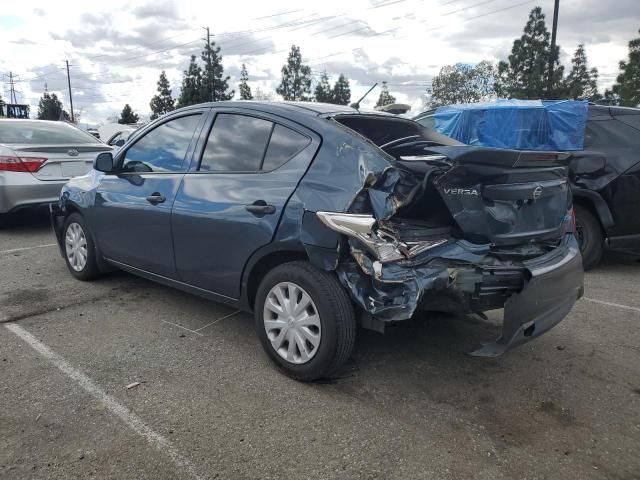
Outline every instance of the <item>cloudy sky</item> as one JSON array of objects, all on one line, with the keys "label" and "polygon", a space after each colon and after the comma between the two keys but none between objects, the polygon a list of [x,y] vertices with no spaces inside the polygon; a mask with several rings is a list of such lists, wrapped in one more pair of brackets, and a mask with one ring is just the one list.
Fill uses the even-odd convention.
[{"label": "cloudy sky", "polygon": [[[280,80],[280,71],[292,42],[300,46],[305,61],[310,65],[316,79],[324,69],[334,81],[341,72],[351,80],[353,101],[375,82],[386,80],[398,101],[412,104],[416,114],[432,78],[444,64],[505,60],[515,37],[520,36],[530,10],[539,4],[551,22],[553,0],[327,0],[311,3],[298,0],[245,1],[237,2],[174,0],[111,0],[107,2],[23,0],[3,3],[0,13],[0,69],[3,99],[9,100],[8,72],[17,75],[18,100],[31,104],[32,114],[45,87],[59,95],[68,109],[65,60],[69,60],[75,111],[81,110],[83,122],[102,123],[129,102],[137,113],[147,114],[160,70],[165,69],[177,97],[181,76],[191,54],[199,55],[203,44],[204,26],[209,26],[222,50],[224,67],[236,92],[241,63],[246,63],[252,89],[273,92]],[[640,25],[640,0],[561,0],[558,39],[563,64],[567,65],[578,43],[585,43],[590,65],[599,68],[602,91],[614,81],[619,60],[626,58],[628,41],[637,36]],[[373,91],[365,105],[375,101],[379,92]]]}]

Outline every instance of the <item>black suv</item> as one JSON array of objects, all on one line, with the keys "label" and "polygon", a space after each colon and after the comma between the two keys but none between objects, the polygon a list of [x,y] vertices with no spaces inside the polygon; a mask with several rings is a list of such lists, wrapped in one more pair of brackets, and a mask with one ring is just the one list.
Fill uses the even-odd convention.
[{"label": "black suv", "polygon": [[310,380],[332,374],[348,359],[354,344],[357,318],[363,326],[381,331],[387,323],[409,319],[418,309],[470,313],[505,307],[502,337],[476,351],[475,355],[496,356],[543,333],[564,318],[582,293],[582,261],[575,237],[565,155],[469,147],[425,129],[416,122],[381,113],[364,113],[350,108],[316,103],[218,102],[175,110],[134,133],[116,154],[99,154],[90,174],[72,179],[63,189],[52,219],[61,251],[72,275],[86,281],[114,267],[255,313],[257,334],[270,358],[295,379]]},{"label": "black suv", "polygon": [[576,154],[570,164],[571,181],[577,218],[577,234],[581,247],[585,268],[591,268],[600,261],[605,248],[640,255],[640,109],[631,108],[590,105],[588,121],[586,126],[584,151]]}]

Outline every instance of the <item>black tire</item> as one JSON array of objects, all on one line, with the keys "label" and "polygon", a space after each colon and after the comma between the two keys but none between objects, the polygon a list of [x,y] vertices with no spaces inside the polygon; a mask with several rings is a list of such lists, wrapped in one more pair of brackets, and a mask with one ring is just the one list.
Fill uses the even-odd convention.
[{"label": "black tire", "polygon": [[[255,320],[257,333],[264,349],[273,362],[289,376],[299,381],[310,381],[329,377],[342,367],[351,355],[355,341],[356,323],[353,305],[347,293],[334,274],[322,271],[302,260],[283,264],[275,268],[266,275],[258,288],[255,304]],[[317,350],[312,358],[305,363],[299,364],[293,363],[281,357],[271,343],[266,331],[263,315],[265,302],[271,289],[282,282],[291,282],[302,288],[311,298],[320,320],[321,336]]]},{"label": "black tire", "polygon": [[597,218],[586,208],[579,205],[575,205],[577,238],[579,243],[582,256],[584,269],[588,270],[596,266],[601,260],[604,250],[604,235],[600,224]]},{"label": "black tire", "polygon": [[[82,281],[89,281],[97,278],[102,275],[97,265],[96,250],[91,233],[83,217],[78,213],[73,213],[65,219],[62,233],[63,251],[63,255],[68,268],[71,274],[76,278]],[[70,226],[75,224],[79,225],[83,232],[86,242],[86,262],[80,270],[76,270],[71,264],[67,253],[66,238]]]}]

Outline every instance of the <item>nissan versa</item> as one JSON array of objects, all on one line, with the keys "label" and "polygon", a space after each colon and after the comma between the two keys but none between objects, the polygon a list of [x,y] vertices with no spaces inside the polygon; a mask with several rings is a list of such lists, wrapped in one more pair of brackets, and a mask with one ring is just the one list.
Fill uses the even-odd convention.
[{"label": "nissan versa", "polygon": [[92,172],[73,179],[63,188],[59,204],[52,206],[53,225],[62,253],[72,275],[87,281],[114,267],[255,313],[256,331],[269,357],[290,376],[304,381],[332,375],[349,357],[355,341],[356,318],[366,327],[382,331],[387,323],[409,319],[417,310],[468,313],[504,308],[502,335],[494,342],[480,347],[474,355],[496,356],[545,332],[565,317],[582,293],[584,272],[575,236],[571,197],[567,182],[567,155],[465,146],[422,127],[414,121],[380,113],[363,113],[351,108],[315,103],[220,102],[183,108],[161,118],[134,133],[119,151],[98,154]]}]

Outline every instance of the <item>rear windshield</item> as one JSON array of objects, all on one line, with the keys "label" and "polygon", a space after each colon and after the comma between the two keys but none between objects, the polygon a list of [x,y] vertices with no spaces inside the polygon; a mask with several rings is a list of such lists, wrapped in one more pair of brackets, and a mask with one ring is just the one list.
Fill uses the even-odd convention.
[{"label": "rear windshield", "polygon": [[75,127],[63,122],[36,122],[25,120],[5,120],[0,122],[0,143],[9,144],[41,144],[52,145],[59,144],[70,145],[100,143],[97,139],[89,134],[82,131]]},{"label": "rear windshield", "polygon": [[358,114],[360,115],[338,115],[334,117],[336,121],[367,138],[380,147],[402,138],[415,137],[444,145],[461,145],[461,143],[455,140],[424,127],[415,121],[392,116],[374,115]]}]

